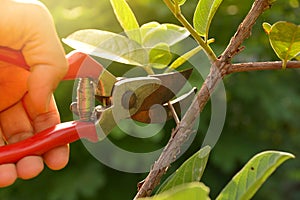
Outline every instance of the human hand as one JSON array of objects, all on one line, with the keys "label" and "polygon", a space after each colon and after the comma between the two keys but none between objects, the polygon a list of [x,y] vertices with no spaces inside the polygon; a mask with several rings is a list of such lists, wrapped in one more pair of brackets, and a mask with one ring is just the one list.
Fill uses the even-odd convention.
[{"label": "human hand", "polygon": [[[14,143],[29,137],[38,132],[59,123],[60,121],[59,114],[52,94],[57,85],[67,71],[67,62],[65,58],[64,51],[58,38],[55,29],[51,16],[43,4],[36,1],[24,1],[2,0],[0,6],[1,15],[0,22],[0,47],[8,47],[12,49],[21,51],[27,63],[30,67],[30,72],[12,64],[0,61],[0,94],[1,98],[0,105],[0,137],[0,145]],[[29,156],[22,159],[15,163],[0,165],[0,187],[4,187],[13,184],[17,178],[27,179],[35,177],[44,169],[44,161],[50,169],[56,170],[62,168],[68,163],[69,149],[67,145],[53,149],[42,156]]]}]

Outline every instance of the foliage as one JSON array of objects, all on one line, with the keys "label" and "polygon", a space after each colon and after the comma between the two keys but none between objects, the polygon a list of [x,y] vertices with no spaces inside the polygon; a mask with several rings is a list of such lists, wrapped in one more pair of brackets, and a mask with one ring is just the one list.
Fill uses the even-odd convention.
[{"label": "foliage", "polygon": [[118,0],[120,1],[111,0],[114,12],[127,37],[123,36],[122,35],[100,30],[81,30],[72,34],[62,41],[71,47],[88,54],[118,62],[131,65],[140,66],[144,68],[149,74],[153,74],[152,68],[162,69],[168,66],[172,59],[172,56],[170,52],[170,46],[174,45],[189,36],[189,32],[183,28],[173,24],[160,24],[157,22],[150,22],[145,24],[140,27],[134,14],[128,5],[125,0]]},{"label": "foliage", "polygon": [[200,0],[198,3],[198,4],[195,11],[193,20],[195,29],[196,29],[198,33],[206,39],[208,38],[208,34],[211,22],[218,8],[222,2],[222,0]]},{"label": "foliage", "polygon": [[300,51],[300,26],[298,26],[292,23],[280,21],[281,22],[277,22],[273,25],[272,26],[266,23],[263,24],[264,29],[267,34],[268,34],[271,45],[277,55],[283,62],[283,69],[287,68],[286,67],[287,61],[288,61],[294,58],[299,55]]},{"label": "foliage", "polygon": [[[234,74],[224,80],[226,86],[228,101],[227,120],[221,138],[210,154],[210,158],[201,181],[210,187],[210,195],[213,200],[231,178],[247,161],[250,156],[265,149],[279,149],[299,155],[300,151],[299,117],[300,101],[299,70],[285,70],[284,72],[278,71],[257,72]],[[145,174],[130,174],[119,172],[102,165],[88,154],[79,142],[71,145],[71,159],[68,167],[59,172],[53,172],[47,170],[34,180],[22,181],[8,188],[0,190],[0,199],[41,199],[64,199],[67,195],[70,199],[130,199],[135,195],[136,183],[145,177]],[[68,0],[54,1],[44,0],[53,15],[60,37],[65,38],[70,34],[80,29],[95,29],[108,30],[116,33],[122,31],[112,11],[110,1],[89,0],[91,1]],[[300,16],[298,0],[289,0],[287,1],[277,1],[269,11],[256,23],[252,35],[244,44],[247,48],[234,61],[276,60],[276,56],[268,46],[268,41],[261,28],[261,24],[265,21],[275,24],[279,19],[284,20],[297,24]],[[209,35],[216,39],[212,46],[216,52],[220,52],[229,40],[240,21],[249,9],[253,1],[228,0],[223,2],[210,23]],[[275,173],[264,185],[252,199],[275,199],[299,199],[300,163],[297,159],[282,166],[279,173]],[[161,0],[126,0],[132,8],[141,25],[160,19],[158,24],[163,25],[165,21],[175,24],[179,23],[167,9]],[[123,147],[145,149],[158,148],[168,140],[168,135],[152,138],[150,142],[136,141],[126,136],[116,134],[111,138]],[[62,82],[55,94],[63,122],[72,119],[68,108],[71,102],[72,82]],[[169,173],[176,170],[183,161],[188,159],[191,154],[199,149],[202,138],[210,119],[210,112],[207,108],[201,115],[201,124],[196,138],[192,146],[180,160],[173,164]],[[182,1],[172,0],[182,6],[181,10],[186,16],[188,21],[193,21],[193,12],[197,6],[197,1]],[[198,52],[194,57],[190,58],[198,61],[201,68],[206,63],[202,54]],[[169,133],[174,125],[171,121],[165,128],[165,133]],[[118,66],[113,72],[117,74],[126,69],[126,65],[121,68]],[[76,184],[84,175],[88,180],[82,182],[82,187]],[[71,50],[66,45],[66,51]],[[69,190],[64,190],[65,186]]]},{"label": "foliage", "polygon": [[[294,158],[294,155],[288,153],[275,151],[266,151],[254,156],[232,179],[221,192],[216,199],[218,200],[237,199],[251,199],[253,196],[266,180],[283,162],[290,158]],[[200,182],[209,156],[210,147],[206,146],[197,152],[180,166],[173,175],[170,176],[161,186],[156,195],[151,198],[146,198],[144,199],[158,200],[162,199],[167,200],[177,199],[183,200],[188,198],[186,197],[193,194],[189,199],[210,199],[207,191],[205,194],[205,186],[200,192],[201,185],[199,185],[199,191],[191,191],[189,186],[194,183],[195,184]],[[180,186],[181,192],[185,191],[185,196],[177,193]]]},{"label": "foliage", "polygon": [[171,189],[178,185],[191,182],[198,182],[200,181],[207,163],[209,155],[211,148],[207,146],[201,149],[187,160],[185,162],[181,167],[176,170],[176,172],[169,176],[169,177],[161,186],[158,191],[158,193]]},{"label": "foliage", "polygon": [[[76,49],[86,53],[126,64],[148,67],[146,71],[151,74],[150,67],[163,68],[168,65],[172,57],[170,52],[169,45],[180,41],[185,38],[186,34],[182,35],[179,40],[172,37],[166,37],[167,33],[160,25],[153,22],[146,25],[147,29],[140,29],[137,21],[133,13],[125,0],[120,0],[117,2],[112,0],[111,2],[117,18],[128,37],[128,39],[122,36],[113,34],[111,37],[103,37],[103,31],[89,30],[77,31],[63,41]],[[293,157],[293,155],[279,152],[265,152],[253,158],[233,179],[223,190],[217,199],[250,199],[257,191],[274,170],[286,159]],[[181,14],[180,7],[185,3],[176,1],[172,2],[165,0],[165,2],[171,10],[177,16],[182,16],[181,18],[177,17],[187,29],[199,44],[200,48],[204,50],[211,60],[216,59],[207,42],[208,32],[211,22],[218,8],[222,1],[200,0],[196,8],[194,15],[194,30]],[[154,196],[153,199],[182,199],[186,195],[199,196],[195,190],[191,192],[189,187],[185,188],[180,192],[172,192],[172,189],[176,186],[187,182],[200,181],[204,169],[208,158],[208,153],[203,159],[197,153],[182,165],[166,182],[161,187],[160,192],[166,191],[167,194]],[[283,67],[285,67],[287,60],[297,56],[299,52],[297,46],[292,48],[293,43],[298,43],[297,26],[286,23],[279,22],[272,26],[265,24],[263,26],[270,37],[270,41],[273,48],[277,54],[283,61]],[[150,39],[158,42],[150,43],[152,48],[148,52],[142,47],[149,46],[146,42],[146,36],[151,35]],[[135,62],[135,58],[149,58],[149,61],[143,61]],[[197,53],[197,47],[196,50],[189,51],[183,56],[187,57],[192,53]],[[107,54],[117,54],[113,57],[108,57],[106,52],[111,52]],[[196,32],[205,39],[200,38],[193,32]],[[203,149],[198,153],[207,152],[207,149]],[[169,25],[169,27],[176,27],[177,31],[179,28],[175,25]],[[102,54],[97,52],[104,50],[107,51]],[[142,44],[138,48],[134,44]],[[173,36],[180,31],[178,31],[171,35]],[[153,33],[159,32],[159,35]],[[182,191],[187,193],[183,195]],[[122,37],[122,41],[118,40]],[[88,49],[92,46],[92,50]],[[184,57],[180,57],[183,61]],[[143,53],[140,53],[141,48]],[[171,195],[168,191],[171,190]],[[278,53],[280,51],[285,53]],[[127,62],[131,60],[134,62]]]},{"label": "foliage", "polygon": [[227,185],[216,199],[218,200],[225,199],[251,199],[257,191],[271,174],[275,171],[276,168],[286,160],[290,158],[295,158],[292,154],[280,152],[271,151],[267,151],[262,153],[258,154],[249,161],[238,174],[236,174],[233,178]]},{"label": "foliage", "polygon": [[208,195],[209,191],[209,188],[204,185],[204,184],[196,182],[192,182],[194,183],[189,183],[177,186],[172,189],[152,197],[144,198],[140,198],[140,200],[182,200],[186,199],[193,200],[200,200],[198,199],[204,200],[208,200],[210,199]]}]

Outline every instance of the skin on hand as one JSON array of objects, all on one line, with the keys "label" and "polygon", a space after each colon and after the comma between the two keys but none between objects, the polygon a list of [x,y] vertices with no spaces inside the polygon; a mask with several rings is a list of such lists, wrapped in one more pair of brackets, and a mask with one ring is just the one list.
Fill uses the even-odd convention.
[{"label": "skin on hand", "polygon": [[[0,0],[0,10],[1,14],[0,23],[0,46],[7,47],[21,51],[27,63],[30,67],[30,72],[17,66],[0,61],[0,97],[1,95],[0,107],[0,145],[3,145],[20,141],[33,135],[34,134],[59,123],[60,119],[52,93],[65,74],[68,66],[62,46],[57,35],[53,21],[50,14],[43,4],[37,1],[4,0]],[[15,163],[0,165],[0,187],[4,187],[13,184],[17,178],[28,179],[35,177],[44,169],[44,161],[50,169],[57,170],[62,168],[68,163],[69,151],[68,144],[51,150],[42,156],[29,156],[22,159]]]}]

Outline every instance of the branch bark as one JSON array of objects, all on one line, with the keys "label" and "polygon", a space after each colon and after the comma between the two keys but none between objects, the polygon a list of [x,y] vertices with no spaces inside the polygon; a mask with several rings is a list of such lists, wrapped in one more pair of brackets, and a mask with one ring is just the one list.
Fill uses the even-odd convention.
[{"label": "branch bark", "polygon": [[[280,61],[276,61],[274,62],[256,62],[242,63],[232,64],[230,68],[228,69],[227,74],[229,74],[239,72],[253,71],[272,70],[278,70],[282,69],[282,62]],[[300,68],[300,61],[289,61],[287,64],[286,68]]]},{"label": "branch bark", "polygon": [[[214,90],[219,82],[222,81],[223,77],[230,72],[234,72],[231,68],[231,59],[242,50],[240,47],[244,40],[250,36],[252,28],[258,18],[264,11],[270,7],[270,0],[255,0],[254,4],[242,23],[241,23],[226,49],[216,61],[212,63],[210,72],[197,95],[181,121],[173,131],[171,138],[158,159],[154,164],[151,170],[139,190],[134,199],[137,199],[143,197],[150,196],[153,190],[159,183],[163,175],[164,175],[171,163],[175,161],[181,147],[193,132],[192,127],[200,113],[210,98],[210,95]],[[242,66],[235,66],[235,70],[242,69]]]}]

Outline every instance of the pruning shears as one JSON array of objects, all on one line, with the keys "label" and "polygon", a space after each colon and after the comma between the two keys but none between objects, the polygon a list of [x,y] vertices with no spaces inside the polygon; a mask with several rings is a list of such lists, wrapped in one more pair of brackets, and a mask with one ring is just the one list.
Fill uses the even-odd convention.
[{"label": "pruning shears", "polygon": [[[77,120],[64,122],[40,132],[29,138],[19,142],[0,147],[0,164],[9,163],[14,163],[25,156],[34,155],[40,155],[55,147],[74,142],[82,138],[95,142],[104,139],[121,120],[128,118],[145,123],[161,123],[173,117],[173,111],[180,112],[180,104],[186,105],[190,103],[194,95],[195,89],[173,100],[177,93],[182,89],[192,72],[191,68],[180,72],[175,72],[164,74],[151,75],[143,77],[128,78],[116,77],[90,56],[77,51],[73,51],[67,55],[69,66],[69,70],[63,80],[79,79],[78,81],[76,102],[72,103],[71,110],[80,118]],[[11,63],[29,70],[21,52],[0,47],[0,60]],[[166,116],[162,117],[161,113],[164,108]],[[100,102],[98,106],[95,102]],[[153,106],[157,104],[162,106]]]}]

